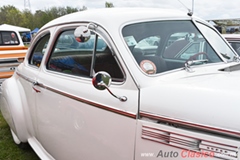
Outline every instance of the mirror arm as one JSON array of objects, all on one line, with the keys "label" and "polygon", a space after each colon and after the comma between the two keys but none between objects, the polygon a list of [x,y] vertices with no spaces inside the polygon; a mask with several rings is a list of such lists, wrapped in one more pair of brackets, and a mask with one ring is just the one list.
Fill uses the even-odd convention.
[{"label": "mirror arm", "polygon": [[90,73],[90,77],[93,77],[95,64],[96,58],[97,43],[98,39],[98,35],[97,34],[95,35],[94,46],[93,53],[91,66]]},{"label": "mirror arm", "polygon": [[87,26],[88,30],[89,29],[95,30],[97,27],[97,25],[93,23],[89,23]]},{"label": "mirror arm", "polygon": [[118,96],[112,93],[110,89],[107,87],[109,86],[107,86],[102,82],[98,83],[99,86],[104,86],[108,91],[111,95],[123,102],[127,101],[127,97],[125,96]]},{"label": "mirror arm", "polygon": [[184,65],[185,65],[184,69],[188,72],[192,73],[193,72],[194,72],[190,66],[193,64],[200,62],[202,63],[207,62],[208,62],[208,59],[204,59],[200,60],[187,60]]}]

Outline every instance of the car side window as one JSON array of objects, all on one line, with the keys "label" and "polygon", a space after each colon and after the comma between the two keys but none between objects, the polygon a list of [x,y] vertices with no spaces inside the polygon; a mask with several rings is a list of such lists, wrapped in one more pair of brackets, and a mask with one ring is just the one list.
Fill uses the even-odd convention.
[{"label": "car side window", "polygon": [[[215,32],[206,33],[204,37],[201,32],[195,27],[195,24],[190,21],[186,20],[187,21],[167,21],[142,23],[138,23],[125,26],[122,31],[124,39],[140,69],[145,73],[149,75],[156,74],[177,69],[184,68],[187,61],[194,60],[195,62],[191,65],[203,65],[211,63],[217,63],[222,62],[222,60],[207,39],[207,35],[211,33],[218,38],[220,36]],[[201,27],[208,32],[209,32],[209,28],[202,25]],[[156,45],[149,45],[149,37],[152,43]],[[208,39],[214,39],[209,36]],[[222,52],[225,53],[231,52],[227,50],[229,52]]]},{"label": "car side window", "polygon": [[238,42],[229,42],[230,44],[237,53],[239,56],[240,54],[240,43]]},{"label": "car side window", "polygon": [[35,46],[35,48],[33,50],[29,60],[29,64],[34,66],[36,67],[40,67],[42,60],[44,54],[47,47],[50,36],[49,32],[48,34],[47,34],[40,38]]},{"label": "car side window", "polygon": [[112,52],[105,42],[104,41],[100,36],[97,36],[96,55],[95,63],[94,68],[94,72],[104,71],[108,73],[109,73],[112,78],[113,81],[116,81],[120,82],[124,81],[124,76],[121,69],[120,69],[119,65],[116,60],[112,53]]},{"label": "car side window", "polygon": [[182,60],[186,61],[191,58],[198,53],[201,54],[195,58],[199,59],[209,59],[208,63],[212,62],[217,62],[219,61],[219,57],[215,54],[213,50],[207,42],[202,36],[199,32],[195,31],[196,32],[179,32],[172,34],[168,40],[168,44],[164,51],[163,56],[165,58],[178,60]]},{"label": "car side window", "polygon": [[19,45],[19,40],[17,34],[13,31],[3,31],[1,32],[0,33],[0,45]]},{"label": "car side window", "polygon": [[201,37],[201,35],[196,33],[182,32],[177,32],[172,34],[171,34],[168,40],[167,45],[163,54],[164,59],[165,58],[178,59],[186,60],[190,58],[193,55],[199,52],[200,52],[199,44],[200,44],[202,40],[198,37]]},{"label": "car side window", "polygon": [[[83,42],[79,43],[74,36],[74,29],[71,30],[67,30],[62,32],[58,37],[54,46],[50,57],[47,64],[47,69],[53,71],[82,77],[86,77],[91,78],[91,74],[89,73],[95,73],[99,71],[105,71],[109,73],[112,77],[113,81],[123,81],[123,74],[111,51],[103,39],[99,36],[92,32],[90,38],[87,42]],[[96,54],[93,62],[93,55],[94,51],[95,42],[96,40]],[[91,66],[93,66],[93,71],[91,72]]]}]

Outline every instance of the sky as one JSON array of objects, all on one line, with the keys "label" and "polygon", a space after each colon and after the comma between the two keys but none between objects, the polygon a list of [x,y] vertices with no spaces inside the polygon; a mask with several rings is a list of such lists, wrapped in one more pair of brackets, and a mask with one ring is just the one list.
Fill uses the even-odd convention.
[{"label": "sky", "polygon": [[48,9],[52,7],[64,7],[68,6],[76,8],[81,8],[84,6],[88,8],[88,9],[103,8],[105,7],[105,2],[109,2],[113,3],[114,7],[145,7],[164,8],[179,9],[187,12],[188,10],[193,8],[194,15],[207,20],[225,19],[229,19],[240,18],[240,0],[144,0],[88,0],[0,0],[0,7],[7,5],[12,5],[21,11],[24,10],[24,1],[30,2],[30,7],[32,12],[35,13],[36,10],[43,10]]}]

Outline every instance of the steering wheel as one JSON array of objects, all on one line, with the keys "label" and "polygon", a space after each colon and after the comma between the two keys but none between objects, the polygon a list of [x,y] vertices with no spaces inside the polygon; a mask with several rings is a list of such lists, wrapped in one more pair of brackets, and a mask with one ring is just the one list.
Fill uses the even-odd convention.
[{"label": "steering wheel", "polygon": [[201,55],[205,55],[207,60],[209,60],[209,58],[207,54],[208,53],[202,52],[198,52],[200,53],[197,53],[193,55],[188,59],[187,58],[186,62],[190,61],[197,60],[197,57]]}]

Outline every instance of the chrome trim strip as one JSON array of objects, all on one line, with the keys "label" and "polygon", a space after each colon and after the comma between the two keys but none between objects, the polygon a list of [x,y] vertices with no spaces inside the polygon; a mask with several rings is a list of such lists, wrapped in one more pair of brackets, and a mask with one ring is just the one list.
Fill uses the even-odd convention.
[{"label": "chrome trim strip", "polygon": [[[17,62],[13,63],[15,62],[9,62],[11,63],[5,62],[7,63],[0,63],[0,68],[12,67],[16,67],[21,63]],[[1,61],[0,60],[0,62],[1,62]]]},{"label": "chrome trim strip", "polygon": [[48,90],[67,97],[78,101],[83,103],[91,105],[95,107],[103,109],[109,111],[119,114],[132,118],[136,119],[137,115],[129,112],[127,112],[117,109],[108,107],[91,101],[86,100],[82,98],[76,97],[78,96],[72,95],[70,94],[53,88],[42,84],[40,83],[37,85]]},{"label": "chrome trim strip", "polygon": [[238,156],[238,146],[236,145],[232,145],[221,143],[214,141],[204,139],[197,137],[192,137],[188,135],[180,134],[176,132],[173,132],[169,130],[163,130],[159,128],[161,127],[154,127],[142,124],[142,133],[141,138],[147,140],[162,144],[192,152],[197,152],[200,154],[208,154],[214,157],[222,159],[237,160]]},{"label": "chrome trim strip", "polygon": [[[83,103],[96,107],[102,109],[115,113],[122,115],[127,117],[136,119],[137,117],[137,115],[133,113],[128,112],[120,110],[115,108],[111,108],[107,106],[103,105],[90,101],[87,100],[76,96],[62,91],[45,85],[41,83],[38,83],[34,85],[38,85],[40,87],[48,90],[63,96],[65,96],[74,100],[76,100]],[[36,82],[32,79],[28,78],[25,76],[17,72],[17,75],[24,79],[25,80],[31,83],[32,83]]]},{"label": "chrome trim strip", "polygon": [[187,127],[191,127],[197,129],[208,131],[215,133],[219,133],[224,135],[228,135],[240,138],[240,132],[233,131],[215,127],[204,125],[190,122],[181,120],[168,117],[166,117],[158,115],[144,111],[140,111],[140,119],[143,118],[143,117],[152,119],[161,121],[175,124],[180,125]]},{"label": "chrome trim strip", "polygon": [[[142,132],[144,127],[145,130],[146,129],[155,130],[159,132],[166,133],[168,134],[162,136],[168,136],[172,134],[180,136],[187,137],[185,138],[195,139],[199,141],[202,141],[214,143],[216,145],[223,145],[227,147],[232,147],[236,149],[238,148],[237,146],[226,144],[224,144],[220,142],[216,142],[208,140],[202,138],[196,137],[189,135],[182,134],[169,130],[163,129],[159,127],[151,126],[144,124],[142,126]],[[158,137],[159,139],[159,134]],[[221,138],[223,138],[222,136]]]},{"label": "chrome trim strip", "polygon": [[23,75],[17,72],[16,73],[17,75],[27,81],[31,83],[34,83],[34,80]]}]

